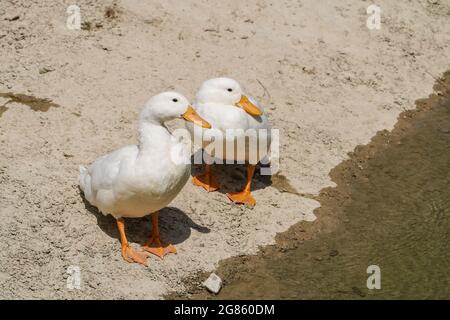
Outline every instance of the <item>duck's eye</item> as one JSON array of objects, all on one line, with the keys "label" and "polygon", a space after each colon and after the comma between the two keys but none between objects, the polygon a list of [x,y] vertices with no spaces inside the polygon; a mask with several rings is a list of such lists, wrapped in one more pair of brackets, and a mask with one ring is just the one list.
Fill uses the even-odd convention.
[{"label": "duck's eye", "polygon": [[176,103],[177,101],[178,103],[178,99],[175,98],[171,100]]},{"label": "duck's eye", "polygon": [[228,92],[232,92],[234,90],[230,88],[227,89]]}]

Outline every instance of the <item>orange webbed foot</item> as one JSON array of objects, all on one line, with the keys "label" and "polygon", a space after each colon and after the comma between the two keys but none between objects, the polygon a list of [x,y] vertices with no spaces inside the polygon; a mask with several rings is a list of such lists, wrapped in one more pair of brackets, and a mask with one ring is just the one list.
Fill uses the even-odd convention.
[{"label": "orange webbed foot", "polygon": [[175,246],[171,244],[167,244],[163,242],[158,238],[154,238],[152,237],[142,248],[144,250],[161,258],[163,258],[166,254],[171,253],[177,253]]},{"label": "orange webbed foot", "polygon": [[217,191],[220,187],[215,177],[211,175],[204,174],[200,174],[202,175],[194,176],[192,179],[193,184],[197,186],[203,187],[207,192],[212,192]]},{"label": "orange webbed foot", "polygon": [[137,263],[146,266],[148,266],[147,260],[148,256],[146,253],[142,252],[138,252],[133,249],[129,246],[123,246],[122,249],[122,256],[124,260],[130,263]]},{"label": "orange webbed foot", "polygon": [[251,192],[247,191],[240,191],[242,192],[237,192],[227,193],[227,197],[233,202],[239,204],[245,204],[249,205],[254,206],[256,205],[256,201]]}]

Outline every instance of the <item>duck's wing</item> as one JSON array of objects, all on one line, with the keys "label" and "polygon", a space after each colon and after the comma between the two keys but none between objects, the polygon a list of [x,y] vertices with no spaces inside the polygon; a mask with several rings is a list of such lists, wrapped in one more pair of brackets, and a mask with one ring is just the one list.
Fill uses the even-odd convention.
[{"label": "duck's wing", "polygon": [[120,168],[122,160],[128,159],[132,157],[136,158],[138,151],[137,145],[129,145],[115,151],[99,158],[90,166],[88,167],[88,171],[91,177],[91,187],[93,192],[97,193],[101,190],[112,190],[116,179],[119,173]]}]

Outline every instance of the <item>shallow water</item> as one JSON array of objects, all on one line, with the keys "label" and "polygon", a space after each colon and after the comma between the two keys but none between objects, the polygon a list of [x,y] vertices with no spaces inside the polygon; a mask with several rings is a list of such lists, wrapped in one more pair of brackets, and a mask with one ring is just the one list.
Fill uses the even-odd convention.
[{"label": "shallow water", "polygon": [[[279,240],[278,245],[268,248],[256,257],[237,257],[224,262],[217,271],[225,279],[225,286],[216,299],[379,299],[389,298],[410,299],[450,299],[450,72],[436,84],[435,89],[438,93],[417,102],[417,110],[402,113],[393,132],[380,132],[369,145],[357,148],[347,160],[330,173],[338,187],[325,189],[318,198],[322,207],[316,211],[319,225],[310,240],[303,241],[302,233],[308,234],[308,225],[301,223],[291,228],[285,237],[288,241]],[[367,270],[368,265],[378,265],[381,271],[381,289],[368,289],[366,283],[368,277]]]}]

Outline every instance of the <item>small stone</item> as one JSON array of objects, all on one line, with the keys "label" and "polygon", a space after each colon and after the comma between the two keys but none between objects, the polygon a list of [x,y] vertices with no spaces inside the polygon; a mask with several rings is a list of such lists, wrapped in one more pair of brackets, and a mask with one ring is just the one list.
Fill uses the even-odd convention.
[{"label": "small stone", "polygon": [[105,17],[111,19],[117,18],[118,15],[116,9],[112,7],[108,7],[105,11]]},{"label": "small stone", "polygon": [[88,21],[85,21],[81,23],[81,29],[84,30],[88,30],[88,31],[92,30],[92,23]]},{"label": "small stone", "polygon": [[207,28],[203,29],[204,32],[208,32],[219,33],[219,32],[218,28],[210,27],[211,28]]},{"label": "small stone", "polygon": [[47,66],[45,67],[43,67],[39,69],[39,74],[43,74],[54,71],[54,68]]},{"label": "small stone", "polygon": [[338,255],[339,254],[338,250],[333,249],[333,250],[330,251],[329,255],[332,257],[334,257]]},{"label": "small stone", "polygon": [[10,21],[15,21],[19,19],[21,17],[18,15],[12,15],[10,16],[5,18],[5,20]]},{"label": "small stone", "polygon": [[361,297],[365,297],[366,295],[362,290],[357,287],[352,287],[352,292],[357,295]]},{"label": "small stone", "polygon": [[203,286],[204,286],[211,292],[215,294],[217,294],[220,290],[222,285],[222,281],[221,278],[214,273],[213,273],[203,282]]},{"label": "small stone", "polygon": [[154,27],[158,27],[165,21],[161,18],[159,17],[155,17],[150,19],[144,20],[144,23],[151,25]]}]

